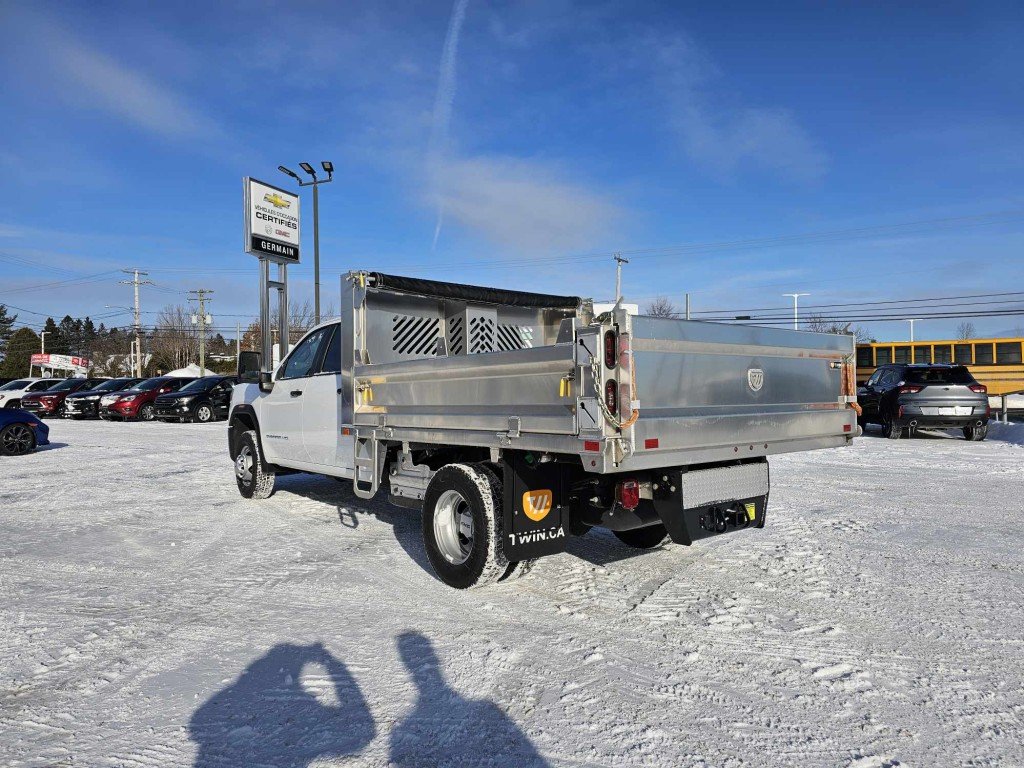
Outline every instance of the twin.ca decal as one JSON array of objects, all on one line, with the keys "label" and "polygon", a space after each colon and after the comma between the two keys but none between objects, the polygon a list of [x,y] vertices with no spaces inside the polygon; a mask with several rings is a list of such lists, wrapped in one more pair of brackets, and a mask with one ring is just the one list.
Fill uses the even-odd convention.
[{"label": "twin.ca decal", "polygon": [[524,512],[528,518],[536,522],[543,520],[551,511],[553,500],[553,494],[551,490],[544,489],[540,490],[529,490],[524,493],[522,500]]}]

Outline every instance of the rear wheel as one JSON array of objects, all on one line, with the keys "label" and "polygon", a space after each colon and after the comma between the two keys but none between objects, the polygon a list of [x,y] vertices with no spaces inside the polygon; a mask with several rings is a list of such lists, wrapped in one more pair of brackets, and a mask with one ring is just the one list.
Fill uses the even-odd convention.
[{"label": "rear wheel", "polygon": [[631,547],[641,549],[651,549],[660,546],[667,538],[667,530],[663,524],[659,523],[653,525],[631,530],[612,532],[622,542]]},{"label": "rear wheel", "polygon": [[883,432],[888,439],[897,440],[903,437],[903,428],[896,423],[891,417],[885,417],[882,424]]},{"label": "rear wheel", "polygon": [[0,432],[0,454],[8,456],[22,455],[34,449],[36,445],[36,439],[33,431],[28,425],[15,423],[6,426]]},{"label": "rear wheel", "polygon": [[194,409],[194,421],[201,423],[207,423],[213,419],[213,411],[210,405],[203,403]]},{"label": "rear wheel", "polygon": [[236,480],[240,494],[245,498],[258,499],[266,499],[273,493],[276,474],[267,470],[265,466],[259,450],[255,431],[249,430],[242,434],[239,441],[239,449],[235,459],[235,472]]},{"label": "rear wheel", "polygon": [[985,424],[980,426],[971,425],[963,428],[963,433],[966,440],[973,441],[983,441],[987,437],[988,425]]},{"label": "rear wheel", "polygon": [[450,464],[441,468],[432,478],[424,498],[422,526],[424,543],[429,562],[440,580],[451,587],[462,589],[482,586],[496,582],[509,575],[512,565],[504,555],[500,537],[502,508],[502,485],[496,474],[479,465]]}]

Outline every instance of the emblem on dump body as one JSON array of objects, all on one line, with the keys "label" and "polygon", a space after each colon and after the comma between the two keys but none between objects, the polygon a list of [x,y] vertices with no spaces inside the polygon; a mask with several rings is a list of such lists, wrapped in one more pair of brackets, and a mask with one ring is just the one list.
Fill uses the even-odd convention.
[{"label": "emblem on dump body", "polygon": [[747,372],[747,383],[752,392],[757,392],[762,389],[764,382],[764,373],[763,369],[757,368],[750,368]]},{"label": "emblem on dump body", "polygon": [[533,521],[538,522],[548,515],[552,507],[553,494],[551,490],[528,490],[523,495],[523,506],[526,516]]}]

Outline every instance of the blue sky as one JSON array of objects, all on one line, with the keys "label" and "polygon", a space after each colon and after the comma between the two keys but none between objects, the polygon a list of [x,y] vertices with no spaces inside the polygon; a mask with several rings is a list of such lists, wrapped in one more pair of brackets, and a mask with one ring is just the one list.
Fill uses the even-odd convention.
[{"label": "blue sky", "polygon": [[[338,173],[321,194],[323,303],[336,305],[337,275],[353,267],[607,299],[613,289],[612,251],[631,255],[624,282],[627,300],[691,293],[694,310],[788,307],[784,292],[810,292],[806,305],[1024,290],[1024,225],[1024,51],[1018,41],[1024,12],[1019,4],[745,3],[545,2],[17,3],[0,0],[2,124],[0,135],[0,302],[23,308],[19,320],[35,324],[46,314],[108,315],[131,298],[115,269],[145,267],[158,286],[142,290],[147,319],[194,287],[212,288],[218,327],[253,316],[257,308],[256,261],[241,251],[241,176],[291,186],[275,167],[331,159]],[[311,296],[312,263],[310,258],[292,272],[293,302]],[[975,320],[979,333],[1002,332],[1024,324],[1024,317]],[[959,320],[918,323],[918,338],[950,336]],[[906,323],[865,322],[878,338],[906,338]],[[304,245],[311,256],[311,202],[304,198]],[[824,232],[841,234],[779,242],[775,239]],[[110,315],[105,322],[130,323],[128,314]]]}]

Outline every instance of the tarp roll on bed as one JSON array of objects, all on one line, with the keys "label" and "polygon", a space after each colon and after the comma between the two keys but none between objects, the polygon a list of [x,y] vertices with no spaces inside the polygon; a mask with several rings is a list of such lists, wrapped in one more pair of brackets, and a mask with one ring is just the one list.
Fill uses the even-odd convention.
[{"label": "tarp roll on bed", "polygon": [[528,308],[575,310],[581,305],[581,298],[573,296],[562,296],[509,290],[390,275],[377,272],[368,273],[370,286],[405,293],[472,302],[505,305]]}]

